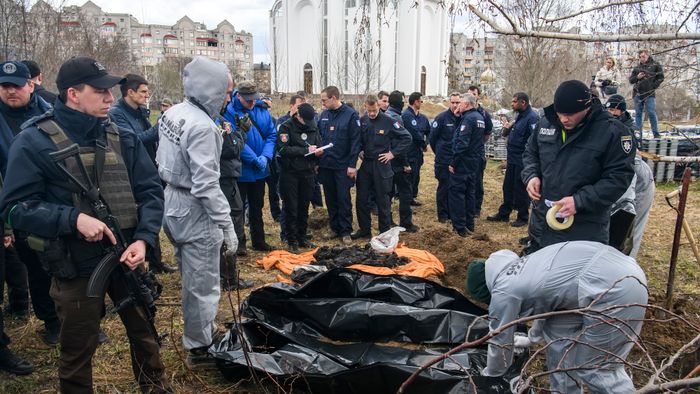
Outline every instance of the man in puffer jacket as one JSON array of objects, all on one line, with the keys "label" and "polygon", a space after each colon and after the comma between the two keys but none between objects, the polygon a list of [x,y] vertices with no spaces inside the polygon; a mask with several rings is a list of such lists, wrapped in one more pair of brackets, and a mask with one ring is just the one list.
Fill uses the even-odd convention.
[{"label": "man in puffer jacket", "polygon": [[174,253],[180,269],[182,278],[182,303],[184,322],[183,345],[189,352],[186,362],[190,368],[213,366],[214,361],[207,351],[212,342],[221,289],[219,282],[219,264],[214,263],[218,261],[223,241],[230,252],[237,250],[238,242],[230,214],[230,208],[226,197],[220,188],[220,157],[222,149],[222,133],[213,120],[221,112],[228,101],[233,88],[233,80],[226,66],[222,63],[202,57],[197,57],[184,68],[183,84],[186,100],[174,106],[164,114],[159,123],[159,146],[157,152],[158,172],[162,180],[166,182],[164,227],[174,245]]},{"label": "man in puffer jacket", "polygon": [[229,121],[234,129],[246,133],[246,145],[241,153],[242,169],[241,175],[238,181],[238,186],[244,202],[248,202],[249,223],[253,249],[261,251],[269,251],[273,248],[266,242],[262,214],[265,192],[265,180],[269,175],[268,165],[272,165],[272,161],[275,150],[276,136],[275,126],[269,111],[257,104],[259,97],[256,86],[253,81],[241,81],[234,92],[224,114],[224,118]]}]

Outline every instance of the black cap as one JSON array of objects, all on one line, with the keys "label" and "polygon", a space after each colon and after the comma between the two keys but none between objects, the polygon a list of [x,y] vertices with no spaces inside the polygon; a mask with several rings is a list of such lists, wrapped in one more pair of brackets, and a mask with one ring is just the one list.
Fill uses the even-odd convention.
[{"label": "black cap", "polygon": [[613,108],[618,109],[624,112],[627,108],[626,107],[626,103],[625,99],[622,95],[616,94],[609,97],[607,102],[605,106],[607,107],[605,108]]},{"label": "black cap", "polygon": [[305,124],[311,128],[315,127],[316,123],[315,121],[316,113],[312,105],[306,103],[302,103],[297,108],[297,114],[304,120]]},{"label": "black cap", "polygon": [[0,84],[4,84],[7,83],[21,87],[25,86],[27,82],[31,78],[29,70],[23,63],[16,61],[8,61],[0,64]]},{"label": "black cap", "polygon": [[583,82],[576,80],[570,80],[561,83],[557,89],[554,96],[554,108],[557,113],[568,114],[576,113],[582,111],[591,106],[592,102],[592,98],[590,90]]},{"label": "black cap", "polygon": [[99,62],[91,58],[85,57],[75,57],[63,63],[58,73],[56,84],[59,90],[63,90],[75,86],[82,84],[86,84],[99,89],[108,89],[118,84],[122,84],[127,80],[121,77],[110,75],[104,66]]},{"label": "black cap", "polygon": [[40,74],[41,74],[41,71],[39,65],[35,61],[29,60],[22,60],[22,62],[29,70],[31,78],[34,78]]}]

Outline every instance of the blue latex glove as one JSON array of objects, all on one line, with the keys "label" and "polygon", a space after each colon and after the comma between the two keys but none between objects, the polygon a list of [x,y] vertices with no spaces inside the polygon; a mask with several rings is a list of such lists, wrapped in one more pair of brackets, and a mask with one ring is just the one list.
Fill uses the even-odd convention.
[{"label": "blue latex glove", "polygon": [[260,156],[256,159],[255,163],[258,168],[261,172],[265,172],[267,168],[268,162],[267,158],[264,156]]}]

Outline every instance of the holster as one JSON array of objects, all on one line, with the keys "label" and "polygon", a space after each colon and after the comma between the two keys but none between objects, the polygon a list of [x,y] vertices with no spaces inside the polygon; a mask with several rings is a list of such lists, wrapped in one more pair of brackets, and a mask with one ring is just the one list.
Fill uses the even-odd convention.
[{"label": "holster", "polygon": [[68,248],[64,240],[60,239],[48,239],[33,235],[29,235],[26,240],[29,248],[36,252],[43,269],[51,276],[63,280],[69,280],[77,277],[77,271],[72,259]]}]

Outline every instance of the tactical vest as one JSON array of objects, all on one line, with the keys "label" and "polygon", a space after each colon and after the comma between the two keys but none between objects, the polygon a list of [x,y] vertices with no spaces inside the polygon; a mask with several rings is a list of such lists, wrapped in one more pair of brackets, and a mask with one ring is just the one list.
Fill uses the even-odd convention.
[{"label": "tactical vest", "polygon": [[[96,147],[80,147],[80,157],[93,184],[96,184],[99,189],[99,193],[109,207],[112,214],[117,218],[122,229],[136,228],[138,222],[137,205],[134,199],[128,172],[123,159],[118,131],[116,125],[110,122],[105,127],[107,141],[104,156],[104,165],[100,174],[96,174],[95,165],[96,149],[104,149]],[[43,120],[37,124],[38,128],[49,136],[59,151],[74,144],[66,134],[59,124],[49,117]],[[83,213],[94,216],[90,202],[87,198],[74,191],[73,196],[74,206]],[[75,178],[87,184],[74,156],[65,160],[66,167]]]}]

